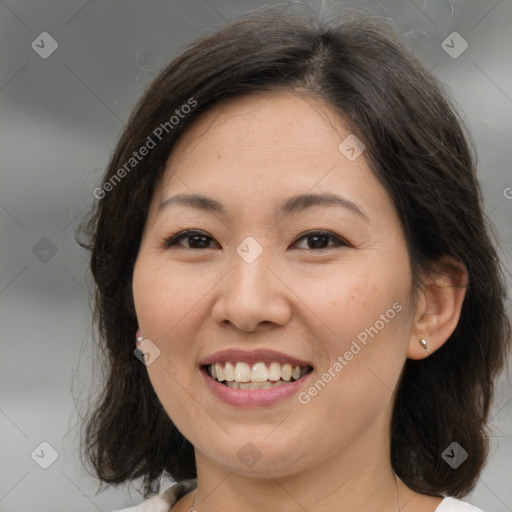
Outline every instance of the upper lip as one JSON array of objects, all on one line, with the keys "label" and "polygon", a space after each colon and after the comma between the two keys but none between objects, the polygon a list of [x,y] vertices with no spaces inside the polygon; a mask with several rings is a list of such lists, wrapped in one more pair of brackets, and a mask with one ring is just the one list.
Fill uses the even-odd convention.
[{"label": "upper lip", "polygon": [[268,349],[258,349],[250,351],[241,349],[226,349],[207,356],[199,362],[200,366],[210,365],[217,362],[223,362],[227,361],[238,362],[245,362],[249,364],[254,364],[260,362],[268,363],[277,362],[284,364],[288,363],[294,366],[300,366],[304,367],[309,366],[313,367],[311,363],[283,353]]}]

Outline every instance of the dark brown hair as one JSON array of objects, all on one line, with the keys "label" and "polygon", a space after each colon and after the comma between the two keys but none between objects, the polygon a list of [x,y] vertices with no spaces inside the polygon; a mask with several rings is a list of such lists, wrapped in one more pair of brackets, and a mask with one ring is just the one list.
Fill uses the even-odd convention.
[{"label": "dark brown hair", "polygon": [[[414,276],[446,254],[465,264],[470,281],[458,325],[444,346],[423,361],[406,360],[398,390],[392,420],[391,457],[395,473],[410,488],[422,494],[462,497],[474,487],[488,454],[487,419],[494,394],[494,380],[504,364],[510,342],[510,324],[505,310],[506,292],[500,262],[485,219],[472,151],[464,126],[439,82],[406,50],[388,21],[364,17],[329,25],[312,18],[270,12],[232,22],[216,33],[193,44],[161,72],[135,107],[109,163],[103,182],[111,184],[83,226],[88,240],[78,242],[92,251],[90,265],[96,286],[95,313],[107,379],[83,427],[83,454],[102,483],[117,484],[143,477],[145,498],[159,491],[159,476],[170,476],[177,481],[196,476],[193,447],[169,419],[152,388],[145,366],[134,356],[134,338],[137,325],[131,286],[133,271],[150,202],[173,147],[185,128],[213,105],[226,99],[263,91],[307,92],[335,110],[364,144],[367,161],[394,201],[405,231]],[[468,452],[469,458],[455,471],[440,456],[454,440]],[[158,126],[167,128],[154,148],[128,172],[125,164],[154,134]],[[179,122],[169,122],[178,109],[181,114]],[[113,181],[125,165],[121,180]],[[194,102],[195,108],[179,110]]]}]

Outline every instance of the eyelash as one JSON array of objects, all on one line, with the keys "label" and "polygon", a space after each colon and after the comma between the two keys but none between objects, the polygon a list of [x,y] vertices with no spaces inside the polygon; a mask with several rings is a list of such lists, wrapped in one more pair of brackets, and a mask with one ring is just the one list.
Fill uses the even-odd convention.
[{"label": "eyelash", "polygon": [[[165,248],[169,248],[175,245],[180,241],[197,235],[205,237],[208,239],[213,240],[214,239],[202,231],[196,230],[186,230],[178,233],[165,240],[163,244]],[[304,238],[312,237],[314,235],[318,235],[329,238],[336,241],[338,243],[338,247],[346,246],[350,246],[350,244],[340,237],[329,232],[325,231],[310,231],[300,235],[294,243]],[[308,249],[316,251],[337,248],[334,246],[317,249]],[[190,249],[203,250],[208,249],[211,247],[201,248],[183,247],[186,249]]]}]

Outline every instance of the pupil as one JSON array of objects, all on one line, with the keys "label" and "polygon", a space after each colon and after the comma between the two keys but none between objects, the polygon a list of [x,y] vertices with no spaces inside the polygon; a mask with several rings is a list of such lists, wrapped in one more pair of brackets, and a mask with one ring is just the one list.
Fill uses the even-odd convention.
[{"label": "pupil", "polygon": [[310,241],[313,240],[313,244],[309,243],[311,248],[312,244],[315,248],[322,248],[326,245],[324,243],[327,239],[328,238],[324,235],[310,235],[310,238],[309,236]]},{"label": "pupil", "polygon": [[[191,235],[192,244],[191,245],[195,246],[199,245],[201,247],[207,247],[208,243],[207,237],[204,235]],[[202,240],[203,244],[202,245],[200,241],[198,245],[197,242],[198,239]]]}]

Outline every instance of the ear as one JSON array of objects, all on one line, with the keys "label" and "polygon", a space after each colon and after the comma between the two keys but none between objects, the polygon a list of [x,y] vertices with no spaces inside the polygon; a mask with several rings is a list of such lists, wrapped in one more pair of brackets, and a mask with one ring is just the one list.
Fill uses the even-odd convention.
[{"label": "ear", "polygon": [[[468,275],[465,265],[452,257],[444,256],[437,261],[427,275],[423,275],[422,284],[417,293],[416,309],[414,322],[409,343],[406,354],[408,358],[417,360],[427,357],[442,346],[452,334],[458,324],[467,287]],[[419,340],[424,339],[428,345],[428,353]]]}]

